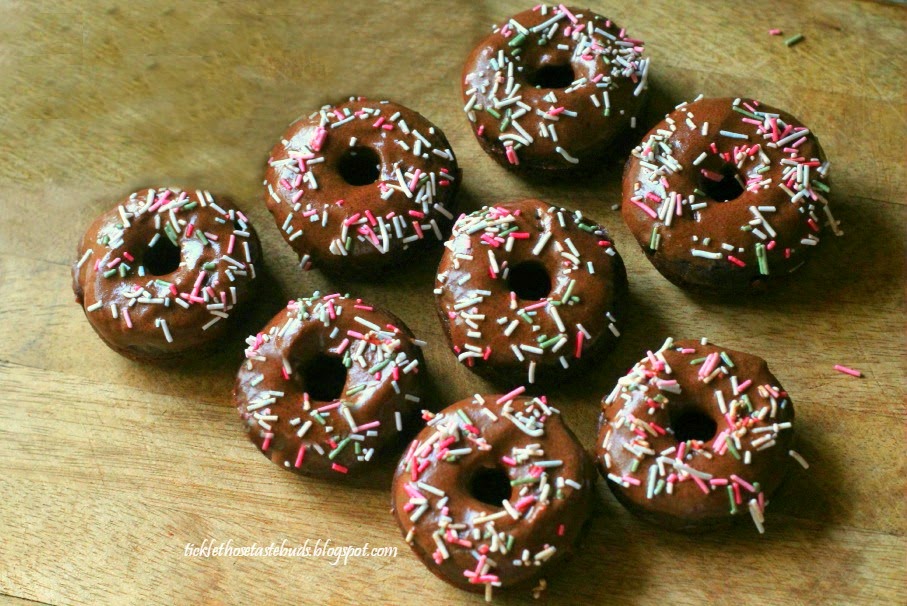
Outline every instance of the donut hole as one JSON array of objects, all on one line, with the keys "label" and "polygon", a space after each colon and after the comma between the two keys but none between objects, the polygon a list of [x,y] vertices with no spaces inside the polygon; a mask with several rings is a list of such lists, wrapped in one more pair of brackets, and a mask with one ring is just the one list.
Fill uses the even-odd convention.
[{"label": "donut hole", "polygon": [[312,400],[324,402],[331,402],[341,398],[347,379],[348,370],[340,357],[319,354],[301,366],[300,373],[306,392]]},{"label": "donut hole", "polygon": [[168,275],[174,272],[179,268],[181,261],[181,250],[169,238],[163,237],[158,239],[154,246],[149,246],[142,257],[144,266],[146,273],[152,276],[163,276]]},{"label": "donut hole", "polygon": [[707,168],[701,168],[699,174],[699,187],[708,197],[718,201],[729,201],[737,198],[744,192],[744,188],[739,179],[739,174],[735,165],[730,163],[725,163],[716,170],[710,170]]},{"label": "donut hole", "polygon": [[569,87],[576,79],[575,73],[572,66],[568,63],[561,64],[546,64],[540,66],[528,75],[528,79],[531,85],[538,88],[549,89],[561,89]]},{"label": "donut hole", "polygon": [[471,476],[468,483],[468,489],[471,496],[481,502],[501,508],[502,501],[511,497],[512,489],[507,471],[500,467],[479,467]]},{"label": "donut hole", "polygon": [[548,296],[551,290],[551,277],[543,264],[536,261],[523,261],[508,269],[507,280],[508,287],[519,299],[530,301],[540,300]]},{"label": "donut hole", "polygon": [[356,146],[346,149],[338,163],[338,170],[341,177],[349,184],[355,186],[362,186],[374,183],[380,177],[380,157],[372,148]]},{"label": "donut hole", "polygon": [[715,435],[717,431],[717,425],[714,419],[710,416],[699,410],[692,408],[682,408],[676,412],[672,411],[670,418],[670,426],[674,434],[675,439],[679,442],[685,442],[691,440],[706,442],[712,439]]}]

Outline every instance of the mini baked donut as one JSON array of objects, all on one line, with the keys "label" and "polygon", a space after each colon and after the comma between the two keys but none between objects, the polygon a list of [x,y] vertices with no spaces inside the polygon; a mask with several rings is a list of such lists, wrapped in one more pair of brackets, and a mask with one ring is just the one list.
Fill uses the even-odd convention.
[{"label": "mini baked donut", "polygon": [[106,344],[119,354],[134,360],[165,360],[209,344],[224,334],[230,314],[248,300],[261,253],[258,237],[244,214],[227,201],[206,191],[187,192],[176,187],[138,190],[97,218],[82,237],[73,269],[73,290],[92,327]]},{"label": "mini baked donut", "polygon": [[523,387],[504,395],[478,395],[452,405],[435,415],[426,412],[427,427],[418,434],[399,463],[392,487],[392,510],[406,541],[425,565],[439,578],[464,590],[485,591],[488,600],[493,587],[508,587],[541,576],[551,564],[571,554],[588,520],[594,496],[595,469],[592,461],[556,409],[543,398],[522,397]]},{"label": "mini baked donut", "polygon": [[411,256],[418,245],[441,240],[453,217],[460,176],[456,158],[443,132],[417,112],[389,101],[373,101],[354,97],[336,106],[329,105],[292,123],[271,152],[266,173],[267,205],[285,239],[300,257],[300,267],[363,272],[397,263]]},{"label": "mini baked donut", "polygon": [[632,512],[649,521],[677,530],[696,531],[726,526],[736,515],[750,515],[761,534],[765,505],[787,473],[791,457],[802,460],[792,449],[794,409],[789,397],[761,358],[701,341],[668,339],[655,353],[649,351],[603,401],[596,461],[617,499]]},{"label": "mini baked donut", "polygon": [[793,116],[753,100],[700,98],[680,105],[649,133],[628,159],[623,180],[623,217],[649,259],[662,274],[677,285],[695,290],[737,293],[765,289],[776,279],[799,268],[819,242],[823,222],[837,235],[841,233],[828,208],[828,164],[816,137]]},{"label": "mini baked donut", "polygon": [[379,457],[382,450],[396,443],[418,409],[422,391],[422,345],[403,322],[395,315],[339,293],[321,297],[317,293],[312,297],[289,302],[258,334],[247,339],[246,359],[238,372],[233,397],[251,441],[273,462],[301,475],[340,477],[367,469],[370,461]]},{"label": "mini baked donut", "polygon": [[577,211],[554,207],[537,200],[527,200],[484,208],[457,220],[438,269],[435,292],[439,317],[458,360],[488,376],[517,383],[553,380],[595,353],[609,348],[619,336],[622,306],[628,286],[623,262],[605,229]]},{"label": "mini baked donut", "polygon": [[515,15],[499,26],[473,50],[464,67],[462,82],[464,110],[483,149],[505,167],[514,169],[555,171],[589,166],[606,154],[619,135],[635,125],[647,84],[649,59],[643,58],[643,42],[628,36],[625,31],[610,20],[591,11],[543,4]]}]

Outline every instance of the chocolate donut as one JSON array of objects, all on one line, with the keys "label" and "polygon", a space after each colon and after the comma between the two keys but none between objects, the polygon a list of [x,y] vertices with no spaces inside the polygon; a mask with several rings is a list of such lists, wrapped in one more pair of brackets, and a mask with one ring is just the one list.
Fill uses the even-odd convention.
[{"label": "chocolate donut", "polygon": [[799,269],[819,241],[822,223],[826,221],[834,234],[841,235],[828,207],[828,164],[816,137],[791,115],[750,99],[700,99],[680,105],[649,133],[628,159],[623,180],[623,217],[649,259],[664,276],[677,285],[695,290],[737,293],[764,290],[779,277]]},{"label": "chocolate donut", "polygon": [[231,312],[248,300],[261,252],[259,239],[244,214],[223,198],[216,198],[206,191],[187,192],[177,188],[158,188],[135,192],[96,219],[83,236],[78,247],[78,260],[72,268],[74,297],[82,307],[92,327],[106,344],[119,354],[134,360],[166,360],[209,344],[224,333]]},{"label": "chocolate donut", "polygon": [[266,174],[267,204],[285,240],[300,257],[300,267],[363,272],[409,259],[419,244],[444,240],[444,232],[452,220],[461,172],[444,133],[417,112],[389,101],[376,102],[354,97],[336,106],[327,105],[308,117],[295,120],[272,150]]},{"label": "chocolate donut", "polygon": [[787,473],[791,457],[803,461],[792,449],[794,409],[789,397],[760,357],[726,349],[702,340],[668,341],[654,353],[649,351],[603,401],[596,461],[616,498],[632,512],[649,521],[680,531],[697,531],[726,526],[738,515],[749,514],[761,534],[765,505]]},{"label": "chocolate donut", "polygon": [[588,518],[594,496],[595,470],[590,458],[555,409],[543,398],[521,397],[522,387],[506,395],[478,395],[454,404],[436,415],[424,413],[429,425],[419,433],[399,463],[392,487],[392,510],[406,540],[420,559],[436,576],[457,587],[472,591],[485,591],[489,600],[492,587],[509,587],[542,575],[551,564],[571,554]]},{"label": "chocolate donut", "polygon": [[336,294],[320,297],[317,292],[313,297],[292,301],[257,334],[247,339],[246,359],[238,372],[233,397],[251,441],[273,462],[301,475],[338,477],[363,471],[384,449],[394,444],[417,412],[422,390],[422,345],[403,322],[394,315],[347,296]]},{"label": "chocolate donut", "polygon": [[619,336],[622,305],[628,287],[624,266],[605,229],[576,211],[553,207],[541,201],[529,199],[485,208],[458,219],[439,266],[435,290],[438,314],[451,347],[460,361],[494,379],[535,383],[537,378],[553,380],[595,353],[608,349]]},{"label": "chocolate donut", "polygon": [[556,171],[592,165],[607,152],[617,137],[635,124],[647,84],[649,60],[642,58],[643,42],[627,36],[625,31],[610,20],[589,10],[541,5],[515,15],[499,26],[472,51],[463,69],[462,87],[465,112],[484,151],[504,166],[513,169]]}]

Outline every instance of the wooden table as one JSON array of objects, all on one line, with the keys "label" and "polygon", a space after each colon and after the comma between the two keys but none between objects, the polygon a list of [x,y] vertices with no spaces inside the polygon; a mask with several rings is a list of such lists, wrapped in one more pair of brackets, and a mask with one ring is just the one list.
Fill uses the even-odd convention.
[{"label": "wooden table", "polygon": [[[316,272],[301,274],[261,201],[263,165],[271,145],[290,120],[344,94],[387,96],[424,113],[446,131],[466,173],[461,208],[531,196],[580,209],[609,227],[629,269],[633,308],[621,345],[601,366],[551,394],[586,445],[592,442],[599,399],[628,366],[668,335],[710,339],[764,356],[797,402],[799,450],[813,466],[797,470],[770,507],[765,537],[745,522],[728,532],[689,537],[661,532],[630,517],[603,486],[583,554],[551,576],[544,600],[567,603],[704,604],[905,603],[904,267],[907,184],[905,173],[905,9],[894,5],[824,0],[805,2],[596,2],[596,7],[647,41],[652,63],[652,95],[646,129],[671,106],[696,94],[754,96],[795,113],[819,135],[833,164],[833,205],[847,236],[826,242],[815,261],[786,288],[759,299],[722,302],[689,296],[662,279],[646,261],[612,206],[619,201],[619,162],[575,183],[528,183],[506,172],[481,153],[462,114],[458,81],[462,60],[492,22],[527,6],[521,2],[194,2],[10,1],[0,3],[0,152],[0,598],[0,602],[64,604],[475,603],[482,599],[456,591],[430,575],[409,551],[389,514],[389,464],[355,489],[301,479],[274,467],[246,441],[230,399],[231,380],[241,359],[242,341],[289,299],[318,289],[349,291],[392,309],[427,341],[433,404],[446,404],[489,387],[454,362],[433,313],[431,283],[438,254],[377,284],[330,279]],[[69,272],[77,240],[89,221],[125,192],[160,183],[232,193],[260,228],[267,261],[266,292],[255,312],[220,352],[169,370],[131,363],[103,347],[72,300]],[[245,545],[321,538],[334,545],[397,546],[398,557],[358,558],[336,567],[326,558],[185,557],[185,545],[211,539]],[[866,375],[860,380],[833,371],[834,363],[859,367]],[[501,598],[500,603],[532,602],[528,589]],[[807,39],[788,49],[783,38],[802,32]]]}]

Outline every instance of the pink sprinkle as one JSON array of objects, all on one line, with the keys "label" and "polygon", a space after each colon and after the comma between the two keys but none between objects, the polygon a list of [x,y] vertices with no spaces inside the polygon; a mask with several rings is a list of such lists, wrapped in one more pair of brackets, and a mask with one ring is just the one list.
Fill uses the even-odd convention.
[{"label": "pink sprinkle", "polygon": [[861,371],[842,365],[836,364],[834,367],[834,369],[844,374],[856,377],[861,377],[863,376]]},{"label": "pink sprinkle", "polygon": [[510,466],[514,466],[515,467],[517,465],[515,460],[510,457],[506,456],[502,456],[502,461],[506,464]]},{"label": "pink sprinkle", "polygon": [[345,474],[348,473],[348,468],[345,467],[336,463],[332,463],[332,470]]},{"label": "pink sprinkle", "polygon": [[639,480],[628,475],[624,475],[621,479],[625,482],[635,486],[639,486],[641,484],[640,480]]},{"label": "pink sprinkle", "polygon": [[752,493],[756,493],[755,488],[750,484],[738,476],[731,474],[729,477],[729,479],[745,488],[747,490]]},{"label": "pink sprinkle", "polygon": [[709,488],[702,479],[695,475],[690,474],[690,476],[701,490],[706,494],[710,493],[709,492]]},{"label": "pink sprinkle", "polygon": [[768,33],[773,36],[781,35],[782,31],[783,30],[775,28],[769,30]]},{"label": "pink sprinkle", "polygon": [[516,388],[510,392],[500,397],[496,402],[496,404],[503,404],[507,402],[511,401],[517,396],[521,394],[526,391],[525,386],[521,386]]},{"label": "pink sprinkle", "polygon": [[639,201],[633,199],[633,203],[650,215],[653,219],[657,219],[657,213],[652,209],[646,205]]},{"label": "pink sprinkle", "polygon": [[305,445],[301,445],[298,452],[294,465],[295,468],[299,468],[303,461],[305,453]]}]

